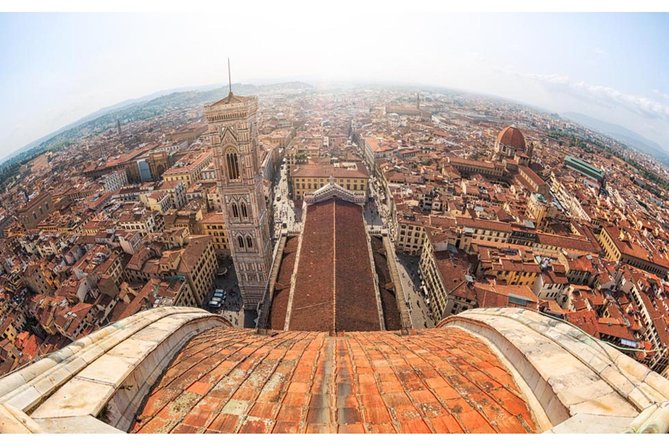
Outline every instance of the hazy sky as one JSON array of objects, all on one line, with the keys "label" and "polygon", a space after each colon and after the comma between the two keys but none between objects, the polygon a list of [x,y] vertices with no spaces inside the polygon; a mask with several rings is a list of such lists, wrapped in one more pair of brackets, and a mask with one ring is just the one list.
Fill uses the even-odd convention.
[{"label": "hazy sky", "polygon": [[232,58],[233,82],[258,82],[268,80],[328,80],[417,82],[489,93],[537,105],[556,112],[576,111],[629,128],[669,148],[669,14],[610,14],[487,13],[479,14],[418,13],[335,11],[325,14],[306,14],[287,8],[283,14],[241,13],[186,14],[182,13],[128,14],[0,14],[0,158],[40,137],[101,108],[131,98],[143,96],[159,90],[224,82],[226,77],[225,59]]}]

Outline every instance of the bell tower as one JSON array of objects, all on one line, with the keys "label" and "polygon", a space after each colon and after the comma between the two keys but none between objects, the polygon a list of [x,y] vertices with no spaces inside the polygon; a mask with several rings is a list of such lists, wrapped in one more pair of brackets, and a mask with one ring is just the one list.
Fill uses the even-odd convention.
[{"label": "bell tower", "polygon": [[268,280],[272,254],[267,211],[263,191],[263,185],[259,162],[256,117],[258,102],[256,97],[234,96],[230,84],[229,93],[224,99],[204,107],[204,112],[208,125],[206,136],[214,151],[214,160],[217,173],[217,185],[222,204],[231,252],[245,309],[253,309],[262,300]]}]

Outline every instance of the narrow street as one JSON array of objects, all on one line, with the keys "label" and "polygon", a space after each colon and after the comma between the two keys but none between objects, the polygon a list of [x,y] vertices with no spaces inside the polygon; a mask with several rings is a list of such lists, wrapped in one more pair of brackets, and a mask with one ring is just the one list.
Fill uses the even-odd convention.
[{"label": "narrow street", "polygon": [[406,294],[405,300],[409,308],[411,318],[414,328],[430,328],[434,326],[429,307],[425,302],[425,298],[419,290],[419,285],[418,264],[419,258],[415,256],[410,256],[403,254],[396,254],[398,266],[401,281]]},{"label": "narrow street", "polygon": [[[428,305],[425,303],[425,299],[419,291],[418,257],[405,255],[401,254],[397,254],[397,266],[400,277],[402,287],[405,292],[405,302],[409,310],[413,327],[418,328],[428,328],[434,326]],[[374,229],[379,228],[385,228],[393,240],[391,224],[390,212],[387,206],[382,203],[383,192],[380,191],[376,180],[372,178],[370,181],[369,192],[370,196],[365,206],[364,213],[366,223]]]},{"label": "narrow street", "polygon": [[372,226],[376,229],[377,228],[385,227],[385,224],[378,207],[377,202],[376,196],[371,187],[370,186],[368,193],[369,197],[364,207],[364,217],[365,221],[368,226]]},{"label": "narrow street", "polygon": [[279,180],[274,187],[274,207],[272,210],[274,214],[274,219],[275,225],[273,229],[274,240],[278,239],[283,229],[290,231],[299,231],[301,224],[299,218],[299,209],[296,213],[295,204],[289,197],[288,174],[288,167],[282,163],[279,173]]}]

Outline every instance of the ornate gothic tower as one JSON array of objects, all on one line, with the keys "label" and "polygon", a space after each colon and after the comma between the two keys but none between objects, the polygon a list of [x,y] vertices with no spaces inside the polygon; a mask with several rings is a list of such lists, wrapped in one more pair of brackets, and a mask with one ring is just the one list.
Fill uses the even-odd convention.
[{"label": "ornate gothic tower", "polygon": [[217,174],[217,184],[222,203],[232,256],[245,309],[253,309],[262,299],[268,280],[272,254],[267,211],[263,191],[262,178],[259,169],[256,117],[257,105],[257,97],[234,96],[231,90],[227,97],[215,103],[205,106],[204,112],[208,123],[207,137],[214,150],[214,157]]}]

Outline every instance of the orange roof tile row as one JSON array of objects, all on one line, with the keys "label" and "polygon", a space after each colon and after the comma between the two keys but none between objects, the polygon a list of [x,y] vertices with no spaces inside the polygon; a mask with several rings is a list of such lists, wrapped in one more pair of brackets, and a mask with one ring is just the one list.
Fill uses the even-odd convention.
[{"label": "orange roof tile row", "polygon": [[327,274],[334,271],[334,262],[332,256],[334,249],[334,205],[333,201],[329,201],[312,205],[308,208],[302,236],[301,246],[297,262],[292,306],[289,310],[290,314],[290,330],[304,330],[327,331],[334,329],[334,279],[333,274]]},{"label": "orange roof tile row", "polygon": [[238,433],[324,432],[477,433],[523,433],[536,431],[535,422],[510,373],[482,341],[457,328],[430,329],[411,336],[399,336],[397,332],[353,332],[334,337],[322,332],[280,332],[272,336],[256,334],[252,331],[220,327],[199,334],[187,343],[148,395],[131,429],[138,433],[181,432]]},{"label": "orange roof tile row", "polygon": [[328,200],[308,206],[299,255],[297,262],[292,305],[288,310],[290,330],[343,331],[368,330],[377,330],[381,329],[375,294],[375,286],[361,206],[338,199]]},{"label": "orange roof tile row", "polygon": [[375,283],[368,245],[367,235],[362,213],[362,207],[358,205],[337,199],[335,203],[335,267],[334,271],[335,279],[335,330],[340,331],[356,331],[379,330],[381,326],[375,292]]}]

